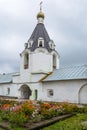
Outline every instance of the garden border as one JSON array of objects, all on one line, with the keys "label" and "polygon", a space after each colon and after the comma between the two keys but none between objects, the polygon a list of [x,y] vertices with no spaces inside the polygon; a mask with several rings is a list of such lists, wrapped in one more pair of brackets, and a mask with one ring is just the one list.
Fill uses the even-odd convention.
[{"label": "garden border", "polygon": [[63,115],[51,118],[51,119],[46,120],[36,123],[31,124],[30,126],[30,123],[28,127],[28,123],[24,126],[28,129],[26,130],[38,130],[44,127],[46,127],[52,124],[57,122],[58,121],[63,120],[67,118],[71,117],[76,114],[65,114],[67,115]]},{"label": "garden border", "polygon": [[[10,128],[8,128],[9,127],[8,124],[6,124],[6,122],[3,123],[3,122],[0,122],[0,128],[2,128],[3,130],[11,130]],[[6,125],[6,126],[5,126]]]},{"label": "garden border", "polygon": [[[46,120],[36,123],[34,123],[30,125],[30,123],[26,123],[24,127],[25,127],[26,130],[38,130],[44,127],[46,127],[52,124],[57,122],[58,121],[63,120],[67,118],[71,117],[76,114],[65,114],[67,115],[63,115],[51,118],[51,119]],[[0,124],[0,128],[3,128],[3,130],[11,130],[10,127],[9,129],[7,124],[6,127],[2,121]]]}]

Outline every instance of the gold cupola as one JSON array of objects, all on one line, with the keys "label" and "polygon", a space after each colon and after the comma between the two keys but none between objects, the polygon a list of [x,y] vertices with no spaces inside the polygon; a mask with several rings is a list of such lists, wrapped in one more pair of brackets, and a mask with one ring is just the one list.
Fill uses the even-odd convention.
[{"label": "gold cupola", "polygon": [[44,20],[44,14],[41,9],[40,11],[37,15],[37,20],[39,18],[43,18]]}]

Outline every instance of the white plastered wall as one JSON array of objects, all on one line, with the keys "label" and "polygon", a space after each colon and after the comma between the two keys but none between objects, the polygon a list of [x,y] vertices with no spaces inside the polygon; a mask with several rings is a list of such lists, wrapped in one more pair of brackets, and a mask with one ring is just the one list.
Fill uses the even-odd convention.
[{"label": "white plastered wall", "polygon": [[[43,100],[48,101],[54,101],[61,102],[66,101],[72,103],[79,103],[79,91],[82,86],[86,83],[87,83],[87,81],[85,80],[73,80],[69,81],[70,80],[66,81],[62,81],[48,82],[43,83],[43,89],[42,87],[43,93]],[[47,94],[47,90],[48,90],[51,89],[52,89],[54,93],[54,95],[50,97],[49,98]]]},{"label": "white plastered wall", "polygon": [[33,71],[31,72],[43,72],[47,73],[52,71],[53,70],[52,67],[52,55],[51,54],[47,54],[43,53],[39,52],[41,53],[36,53],[32,54],[32,63],[31,67],[32,66],[31,70]]},{"label": "white plastered wall", "polygon": [[[16,84],[8,83],[6,84],[0,84],[0,95],[6,96],[19,97],[19,90],[18,92],[19,86]],[[10,93],[8,95],[8,87],[10,89]]]}]

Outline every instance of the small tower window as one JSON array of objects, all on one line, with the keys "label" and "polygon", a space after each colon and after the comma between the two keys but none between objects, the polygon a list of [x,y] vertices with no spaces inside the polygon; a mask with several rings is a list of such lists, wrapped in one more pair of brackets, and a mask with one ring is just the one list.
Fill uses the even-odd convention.
[{"label": "small tower window", "polygon": [[55,45],[52,39],[49,43],[51,49],[55,49]]},{"label": "small tower window", "polygon": [[27,52],[24,57],[24,69],[28,69],[29,65],[29,54]]},{"label": "small tower window", "polygon": [[24,43],[26,44],[24,45],[26,50],[28,47],[28,43]]},{"label": "small tower window", "polygon": [[39,43],[39,47],[43,47],[42,42],[41,40]]},{"label": "small tower window", "polygon": [[28,42],[28,46],[31,47],[32,47],[33,43],[33,40],[29,40]]},{"label": "small tower window", "polygon": [[39,38],[38,41],[38,47],[44,47],[44,39],[43,38]]}]

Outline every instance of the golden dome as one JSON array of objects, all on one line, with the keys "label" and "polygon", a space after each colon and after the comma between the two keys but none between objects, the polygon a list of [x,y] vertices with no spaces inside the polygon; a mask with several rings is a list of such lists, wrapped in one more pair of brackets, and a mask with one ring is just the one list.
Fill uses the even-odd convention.
[{"label": "golden dome", "polygon": [[44,14],[41,10],[37,15],[37,19],[41,17],[42,18],[44,19]]}]

